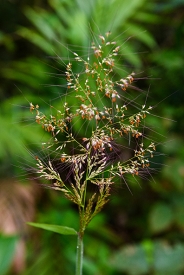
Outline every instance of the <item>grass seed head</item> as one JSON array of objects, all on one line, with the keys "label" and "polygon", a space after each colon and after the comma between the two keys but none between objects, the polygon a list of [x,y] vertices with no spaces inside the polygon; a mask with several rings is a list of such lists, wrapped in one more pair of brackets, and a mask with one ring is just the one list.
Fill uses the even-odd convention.
[{"label": "grass seed head", "polygon": [[[117,177],[123,178],[125,174],[130,174],[134,176],[138,176],[141,169],[149,166],[149,158],[147,154],[152,158],[155,148],[153,141],[144,149],[144,136],[140,127],[143,121],[152,108],[150,107],[146,108],[145,104],[139,110],[135,109],[135,113],[129,115],[127,105],[122,96],[133,84],[135,79],[135,73],[133,72],[122,78],[121,75],[117,81],[116,66],[116,58],[119,54],[120,48],[115,42],[107,41],[110,33],[105,36],[99,36],[101,44],[96,45],[94,42],[91,47],[94,54],[94,58],[85,60],[76,53],[73,53],[75,62],[83,64],[84,71],[80,74],[73,71],[72,62],[67,64],[65,73],[67,84],[67,90],[68,94],[64,97],[61,109],[56,111],[56,115],[47,116],[38,111],[39,106],[30,103],[30,112],[36,111],[36,123],[41,124],[44,130],[51,133],[54,138],[53,143],[57,147],[53,151],[54,158],[47,161],[43,161],[37,157],[37,172],[40,178],[44,178],[53,182],[54,188],[64,193],[67,198],[82,207],[84,207],[86,198],[87,186],[95,184],[98,188],[98,195],[94,194],[89,199],[86,209],[86,219],[89,221],[94,214],[98,212],[108,200],[107,198],[110,194],[110,187],[114,182],[114,178]],[[121,157],[124,153],[125,147],[122,146],[121,142],[127,142],[130,136],[133,138],[135,147],[132,154],[126,160]],[[76,132],[76,124],[81,130],[86,129],[80,133],[86,133],[86,135],[82,134]],[[63,135],[61,143],[58,135]],[[49,141],[47,149],[51,146]]]}]

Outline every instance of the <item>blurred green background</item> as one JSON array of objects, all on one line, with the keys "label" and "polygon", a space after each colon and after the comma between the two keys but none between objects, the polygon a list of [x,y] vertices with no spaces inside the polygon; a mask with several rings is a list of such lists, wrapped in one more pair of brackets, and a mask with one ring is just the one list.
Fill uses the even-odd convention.
[{"label": "blurred green background", "polygon": [[[114,190],[109,203],[99,215],[93,220],[86,233],[85,241],[84,275],[142,275],[180,275],[184,274],[184,148],[183,144],[184,126],[184,103],[183,98],[184,88],[184,0],[155,1],[135,0],[47,0],[0,0],[0,122],[1,126],[0,143],[0,274],[43,275],[74,274],[76,237],[61,236],[53,233],[27,227],[25,221],[33,221],[65,225],[77,228],[78,220],[76,209],[58,193],[40,188],[38,183],[28,182],[26,173],[22,168],[26,163],[31,166],[33,162],[30,151],[38,152],[42,141],[48,137],[34,122],[34,117],[29,110],[29,102],[38,103],[42,108],[49,109],[49,104],[54,104],[65,90],[63,77],[64,65],[71,56],[69,49],[76,51],[85,58],[90,45],[91,37],[111,31],[113,37],[117,37],[124,57],[124,62],[120,66],[124,66],[129,73],[133,71],[147,77],[143,82],[139,81],[138,86],[146,91],[149,90],[148,105],[156,106],[153,112],[157,116],[150,116],[149,123],[153,128],[152,138],[159,144],[158,149],[159,153],[154,165],[155,173],[151,176],[147,175],[145,179],[140,179],[140,185],[129,182],[132,193],[123,185]],[[157,131],[160,135],[154,135]],[[124,43],[130,37],[129,41]]]}]

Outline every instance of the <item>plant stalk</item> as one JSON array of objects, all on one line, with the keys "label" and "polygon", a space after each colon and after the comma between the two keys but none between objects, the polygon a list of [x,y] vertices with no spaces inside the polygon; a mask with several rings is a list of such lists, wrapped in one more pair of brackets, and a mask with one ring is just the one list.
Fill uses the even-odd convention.
[{"label": "plant stalk", "polygon": [[82,275],[83,259],[83,234],[80,234],[80,231],[78,234],[77,244],[77,248],[76,263],[76,273],[74,274],[78,275]]}]

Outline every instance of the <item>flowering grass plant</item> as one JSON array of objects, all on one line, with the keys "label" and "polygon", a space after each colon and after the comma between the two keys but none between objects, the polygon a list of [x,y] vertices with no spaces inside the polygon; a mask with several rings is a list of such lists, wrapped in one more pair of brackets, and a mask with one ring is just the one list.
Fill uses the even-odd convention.
[{"label": "flowering grass plant", "polygon": [[[78,236],[76,269],[76,275],[82,275],[83,243],[83,237],[86,228],[95,215],[97,215],[108,201],[111,193],[111,189],[118,177],[123,180],[127,184],[125,178],[126,174],[130,174],[134,177],[138,176],[144,170],[149,168],[149,158],[153,156],[155,146],[153,142],[148,143],[143,131],[145,118],[150,112],[153,107],[143,105],[139,108],[133,104],[131,100],[125,100],[127,91],[133,86],[137,76],[134,72],[118,77],[118,69],[115,62],[120,59],[120,46],[117,46],[116,42],[109,40],[109,32],[104,36],[99,36],[99,40],[91,46],[92,55],[85,58],[80,57],[77,53],[73,53],[75,62],[79,63],[81,69],[80,73],[74,72],[73,63],[69,62],[66,66],[66,70],[65,74],[67,83],[67,92],[61,99],[61,108],[57,109],[53,107],[53,111],[52,115],[48,116],[41,112],[39,106],[30,102],[30,111],[36,113],[36,122],[41,125],[43,129],[51,134],[51,140],[43,144],[46,150],[52,148],[52,152],[47,160],[37,156],[35,157],[37,164],[36,172],[39,178],[47,179],[50,187],[63,193],[66,198],[78,206],[80,225],[77,233],[74,229],[63,226],[29,223],[32,225],[63,234],[75,234]],[[130,153],[125,153],[129,147]],[[131,112],[129,112],[129,106],[131,106]],[[132,111],[135,106],[134,113]]]}]

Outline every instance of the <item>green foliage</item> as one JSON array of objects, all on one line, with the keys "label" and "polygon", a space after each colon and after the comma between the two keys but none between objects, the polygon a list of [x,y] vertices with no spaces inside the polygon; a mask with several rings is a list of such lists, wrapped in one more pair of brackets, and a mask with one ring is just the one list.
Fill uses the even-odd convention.
[{"label": "green foliage", "polygon": [[[30,41],[40,48],[46,53],[51,55],[56,54],[59,56],[67,56],[67,50],[62,46],[68,44],[84,46],[81,51],[90,45],[89,43],[90,37],[99,34],[103,35],[107,32],[113,30],[113,36],[115,37],[120,35],[122,31],[125,31],[125,35],[119,36],[122,40],[118,43],[123,44],[125,40],[132,36],[135,36],[137,41],[147,46],[152,48],[156,46],[155,40],[148,31],[146,33],[142,24],[150,19],[153,23],[158,17],[154,15],[150,11],[145,8],[142,12],[142,16],[139,16],[139,9],[144,7],[145,0],[123,1],[118,0],[104,1],[90,1],[86,2],[82,1],[63,1],[53,0],[48,2],[54,11],[47,11],[41,8],[33,9],[28,6],[25,10],[25,14],[27,17],[35,27],[35,29],[28,29],[24,27],[20,28],[17,33]],[[141,60],[137,54],[132,54],[135,50],[134,45],[130,43],[128,47],[124,47],[122,51],[126,61],[133,65],[134,69],[141,66]],[[79,55],[83,56],[82,51]]]},{"label": "green foliage", "polygon": [[125,274],[136,275],[151,274],[155,275],[178,274],[183,274],[184,268],[183,258],[184,256],[184,245],[178,244],[172,247],[165,242],[161,241],[152,242],[147,240],[144,244],[134,245],[130,245],[126,247],[121,249],[117,252],[115,254],[111,259],[111,263],[115,269],[122,271],[127,273]]},{"label": "green foliage", "polygon": [[167,229],[171,226],[174,216],[174,214],[170,206],[166,204],[162,203],[157,203],[159,204],[155,204],[150,212],[149,216],[150,222],[150,228],[154,234],[155,233],[161,232]]},{"label": "green foliage", "polygon": [[178,244],[174,245],[173,247],[168,245],[167,243],[161,243],[161,242],[155,244],[155,257],[154,261],[155,269],[156,272],[155,273],[156,275],[163,274],[163,275],[170,274],[183,274],[184,268],[184,264],[182,258],[183,260],[184,254],[184,245]]},{"label": "green foliage", "polygon": [[15,251],[17,240],[17,236],[10,236],[0,235],[0,274],[4,275],[5,274],[6,274],[12,263],[13,258],[15,255]]},{"label": "green foliage", "polygon": [[116,253],[112,259],[112,265],[116,268],[114,269],[119,270],[124,272],[128,272],[128,274],[133,275],[137,275],[144,274],[148,273],[149,269],[149,266],[146,260],[146,254],[142,246],[128,246],[117,252]]}]

